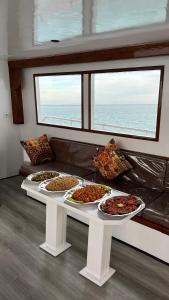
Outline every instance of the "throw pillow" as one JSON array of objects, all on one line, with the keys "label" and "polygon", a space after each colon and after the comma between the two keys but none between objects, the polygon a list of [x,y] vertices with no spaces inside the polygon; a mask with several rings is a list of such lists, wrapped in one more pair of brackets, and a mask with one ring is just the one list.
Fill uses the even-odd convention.
[{"label": "throw pillow", "polygon": [[95,166],[98,170],[102,176],[108,179],[112,179],[125,172],[126,171],[130,170],[132,167],[130,163],[126,160],[124,156],[119,149],[117,144],[109,142],[102,151],[97,154],[94,159],[94,162]]},{"label": "throw pillow", "polygon": [[37,165],[48,161],[52,161],[54,159],[54,155],[51,148],[46,134],[43,135],[39,137],[30,139],[25,141],[21,141],[21,145],[23,146],[27,153],[33,165]]}]

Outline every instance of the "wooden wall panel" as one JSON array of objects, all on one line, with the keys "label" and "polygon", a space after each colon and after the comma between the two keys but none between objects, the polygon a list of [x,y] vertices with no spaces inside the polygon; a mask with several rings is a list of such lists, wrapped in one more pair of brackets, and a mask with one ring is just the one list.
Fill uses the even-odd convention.
[{"label": "wooden wall panel", "polygon": [[16,124],[24,124],[24,120],[23,105],[22,97],[21,78],[21,69],[15,68],[9,68],[10,85],[11,91],[11,98],[13,117],[13,123]]}]

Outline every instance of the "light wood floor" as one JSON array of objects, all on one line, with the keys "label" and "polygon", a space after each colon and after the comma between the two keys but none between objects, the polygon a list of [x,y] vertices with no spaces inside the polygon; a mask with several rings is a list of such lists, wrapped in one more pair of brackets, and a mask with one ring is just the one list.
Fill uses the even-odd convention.
[{"label": "light wood floor", "polygon": [[112,240],[111,264],[118,271],[101,289],[77,273],[85,266],[86,258],[88,227],[72,219],[68,218],[68,241],[73,245],[70,249],[62,254],[58,257],[54,258],[40,250],[39,245],[44,242],[45,236],[45,207],[44,205],[25,196],[23,191],[20,190],[21,177],[18,176],[0,181],[0,198],[2,205],[0,208],[0,300],[64,300],[137,300],[162,300],[169,299],[169,266],[139,251],[116,240]]}]

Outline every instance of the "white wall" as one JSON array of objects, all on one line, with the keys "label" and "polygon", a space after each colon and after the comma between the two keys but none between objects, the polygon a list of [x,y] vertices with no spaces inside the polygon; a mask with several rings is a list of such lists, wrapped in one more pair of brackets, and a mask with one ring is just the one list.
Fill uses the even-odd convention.
[{"label": "white wall", "polygon": [[88,65],[55,66],[51,67],[28,69],[24,70],[23,87],[23,100],[25,116],[25,124],[21,126],[21,137],[24,139],[30,137],[37,136],[43,133],[47,133],[49,136],[53,136],[81,141],[84,141],[104,145],[112,137],[109,135],[97,134],[64,129],[57,128],[45,126],[36,125],[35,106],[34,94],[33,85],[33,73],[51,72],[72,71],[80,70],[99,69],[102,67],[107,68],[129,67],[140,66],[165,65],[164,87],[163,90],[162,113],[161,119],[160,134],[160,138],[159,142],[140,140],[129,138],[119,137],[115,137],[115,140],[120,143],[121,148],[155,154],[160,155],[169,156],[169,134],[168,136],[169,128],[169,57],[163,57],[161,58],[151,58],[143,59],[118,61],[101,63],[95,63]]},{"label": "white wall", "polygon": [[7,56],[7,44],[8,46],[7,39],[7,17],[8,1],[4,0],[0,0],[0,178],[2,178],[18,174],[18,172],[22,159],[21,148],[19,144],[20,136],[20,127],[13,124],[12,120],[11,103],[10,93],[9,78]]},{"label": "white wall", "polygon": [[0,178],[4,178],[18,174],[18,171],[21,164],[22,158],[22,153],[20,143],[19,144],[20,138],[20,127],[13,124],[12,119],[11,105],[10,92],[9,80],[8,69],[8,65],[6,60],[0,60]]}]

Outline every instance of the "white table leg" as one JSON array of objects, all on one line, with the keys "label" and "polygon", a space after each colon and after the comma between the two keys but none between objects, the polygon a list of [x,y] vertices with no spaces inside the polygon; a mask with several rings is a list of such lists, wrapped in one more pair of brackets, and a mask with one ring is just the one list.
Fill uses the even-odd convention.
[{"label": "white table leg", "polygon": [[98,285],[101,286],[114,274],[115,270],[109,267],[110,259],[111,245],[112,235],[112,226],[106,225],[103,224],[98,222],[92,221],[90,221],[89,228],[88,242],[87,263],[86,267],[80,271],[80,274],[92,281]]},{"label": "white table leg", "polygon": [[71,246],[71,244],[67,243],[66,240],[66,230],[67,216],[66,209],[62,207],[57,205],[56,200],[52,198],[47,201],[46,210],[46,242],[39,247],[54,256],[57,256]]}]

